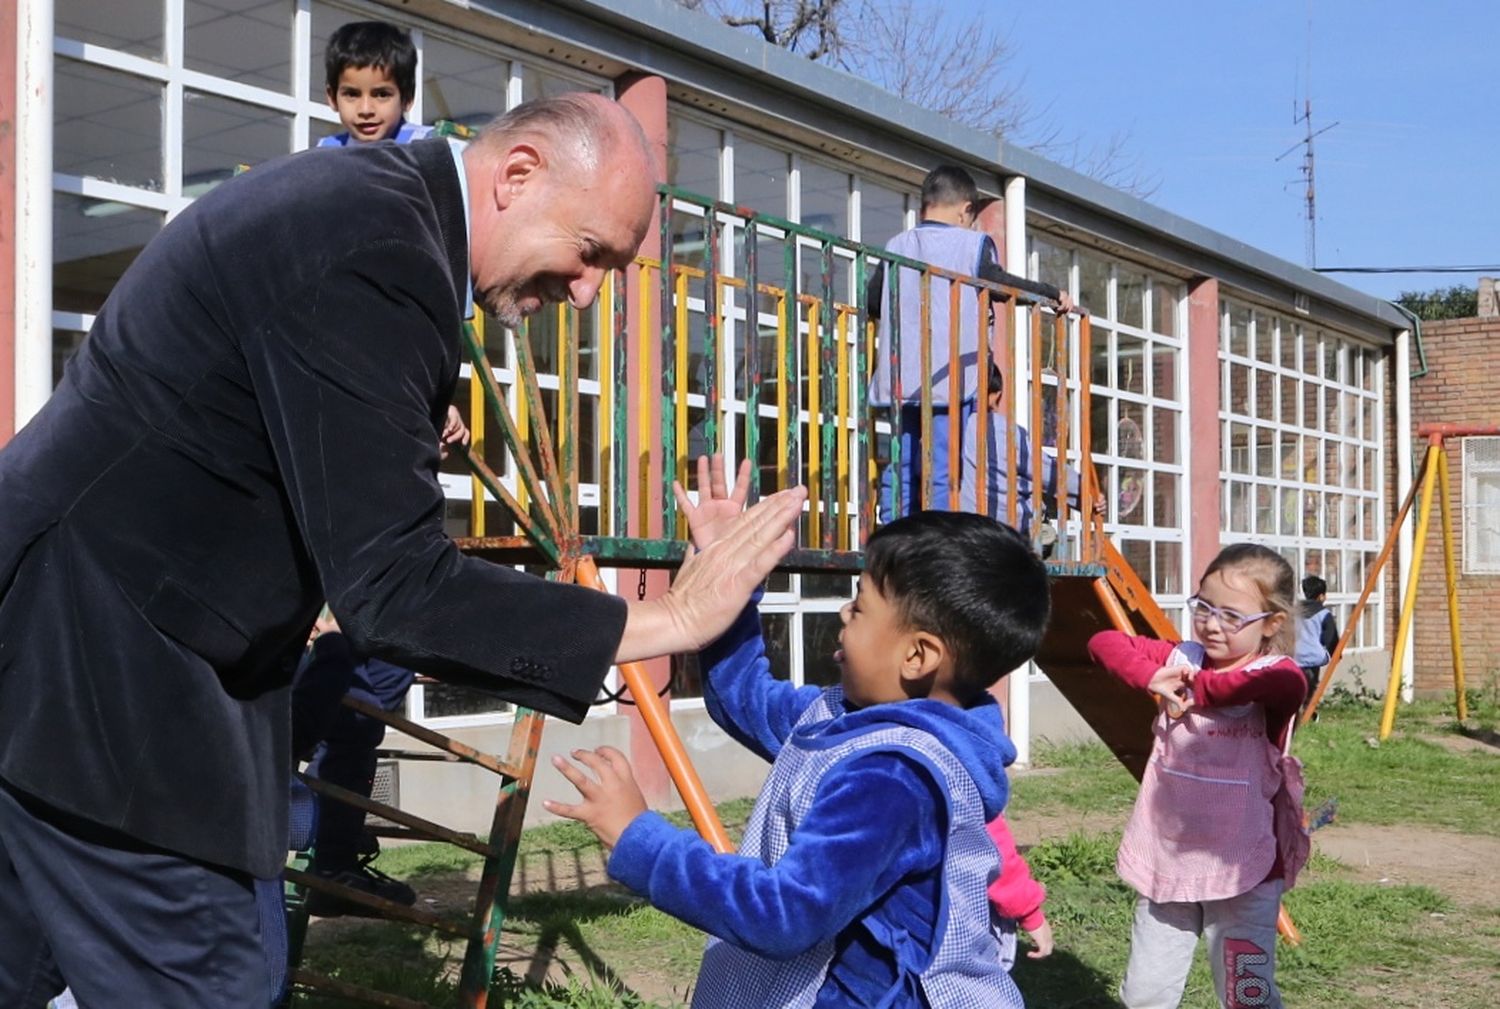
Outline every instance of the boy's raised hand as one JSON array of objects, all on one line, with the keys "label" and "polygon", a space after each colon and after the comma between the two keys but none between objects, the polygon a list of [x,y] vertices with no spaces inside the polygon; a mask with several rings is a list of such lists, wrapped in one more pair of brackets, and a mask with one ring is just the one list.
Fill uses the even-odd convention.
[{"label": "boy's raised hand", "polygon": [[581,801],[574,805],[544,799],[543,806],[554,814],[579,821],[589,828],[606,847],[613,848],[624,830],[647,806],[627,759],[622,752],[612,746],[603,746],[593,750],[576,749],[571,752],[573,759],[593,772],[592,778],[562,756],[553,756],[553,765],[580,791]]},{"label": "boy's raised hand", "polygon": [[700,456],[697,461],[699,499],[695,506],[681,483],[674,480],[673,491],[679,506],[687,520],[690,536],[695,547],[701,551],[721,538],[744,509],[750,490],[750,459],[742,460],[732,492],[727,485],[722,453],[710,456]]}]

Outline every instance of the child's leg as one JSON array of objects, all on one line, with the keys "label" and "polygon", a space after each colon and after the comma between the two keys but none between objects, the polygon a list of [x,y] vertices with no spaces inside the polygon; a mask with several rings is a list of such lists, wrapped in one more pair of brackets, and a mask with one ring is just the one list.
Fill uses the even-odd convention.
[{"label": "child's leg", "polygon": [[1281,880],[1273,880],[1261,884],[1241,896],[1203,904],[1204,931],[1216,989],[1222,1005],[1228,1009],[1281,1009],[1282,1001],[1274,980],[1277,934],[1276,925],[1282,889]]},{"label": "child's leg", "polygon": [[1202,907],[1196,903],[1154,903],[1141,896],[1137,902],[1129,959],[1120,991],[1120,999],[1128,1009],[1176,1009],[1180,1002],[1203,923]]}]

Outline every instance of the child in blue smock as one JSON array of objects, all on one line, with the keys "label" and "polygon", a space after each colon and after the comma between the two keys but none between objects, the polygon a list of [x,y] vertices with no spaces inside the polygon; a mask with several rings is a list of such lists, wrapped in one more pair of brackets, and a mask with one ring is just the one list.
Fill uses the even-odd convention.
[{"label": "child in blue smock", "polygon": [[[882,1007],[886,1009],[1020,1007],[1021,998],[1002,962],[985,891],[1000,865],[985,825],[1003,809],[1007,794],[1005,767],[1015,756],[990,686],[1034,655],[1050,608],[1045,567],[1027,542],[1009,527],[969,513],[921,512],[884,526],[871,536],[856,598],[843,608],[837,687],[797,687],[771,671],[755,605],[702,656],[708,712],[736,740],[772,764],[737,854],[718,854],[698,836],[647,810],[624,755],[610,747],[572,754],[592,775],[559,757],[554,763],[583,794],[579,804],[546,803],[550,811],[584,822],[612,850],[608,873],[659,908],[710,934],[693,999],[695,1009],[742,1007]],[[720,467],[712,482],[700,461],[700,502],[695,506],[678,490],[696,546],[712,551],[718,525],[740,511],[748,488],[748,467],[728,495]]]}]

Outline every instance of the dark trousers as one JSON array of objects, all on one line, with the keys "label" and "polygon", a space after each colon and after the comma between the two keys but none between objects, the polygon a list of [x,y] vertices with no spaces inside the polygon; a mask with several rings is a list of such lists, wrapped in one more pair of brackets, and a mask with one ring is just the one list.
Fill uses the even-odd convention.
[{"label": "dark trousers", "polygon": [[245,1009],[269,1004],[269,980],[251,877],[170,854],[49,808],[0,784],[0,1005],[8,1009],[41,1009],[67,985],[82,1009]]},{"label": "dark trousers", "polygon": [[[322,740],[312,754],[307,774],[368,798],[372,791],[377,762],[375,752],[384,737],[385,725],[339,703],[345,693],[388,711],[399,709],[416,675],[412,671],[375,659],[356,664],[349,679],[343,680],[309,666],[300,673],[293,691],[294,722],[303,716],[298,711],[313,705],[328,709],[322,717],[306,719],[321,722]],[[317,869],[334,872],[356,865],[364,822],[364,810],[344,803],[326,800],[319,803],[318,829],[314,846]]]},{"label": "dark trousers", "polygon": [[1310,667],[1304,666],[1301,667],[1308,684],[1308,688],[1304,703],[1304,707],[1308,701],[1310,701],[1317,687],[1320,680],[1323,667],[1319,666]]}]

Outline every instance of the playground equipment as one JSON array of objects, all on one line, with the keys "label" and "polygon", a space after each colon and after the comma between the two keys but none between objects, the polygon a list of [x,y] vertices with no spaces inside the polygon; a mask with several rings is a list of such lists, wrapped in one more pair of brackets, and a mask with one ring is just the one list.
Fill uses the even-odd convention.
[{"label": "playground equipment", "polygon": [[[774,217],[665,187],[660,192],[660,252],[608,277],[598,307],[582,312],[560,305],[513,333],[486,329],[480,317],[467,330],[472,489],[470,532],[463,549],[499,562],[545,566],[551,577],[604,589],[598,567],[673,568],[683,557],[685,526],[670,489],[674,479],[687,483],[691,458],[714,450],[753,460],[751,496],[801,483],[810,491],[801,542],[783,565],[789,571],[855,574],[861,567],[860,548],[875,524],[878,474],[901,453],[901,412],[878,413],[866,396],[877,340],[861,297],[869,270],[914,271],[922,301],[916,351],[928,366],[935,340],[947,340],[950,361],[961,360],[960,305],[970,296],[977,306],[977,410],[969,422],[989,426],[989,367],[992,355],[1013,402],[1012,421],[1030,421],[1030,458],[1040,463],[1048,439],[1063,460],[1089,460],[1089,399],[1089,317],[1068,321],[1025,293],[951,273]],[[1082,648],[1093,630],[1109,627],[1174,638],[1175,629],[1097,523],[1071,523],[1065,493],[1056,502],[1059,537],[1050,554],[1055,616],[1038,662],[1137,777],[1150,750],[1152,706],[1145,696],[1096,673]],[[489,839],[483,841],[365,799],[356,803],[399,824],[394,833],[455,843],[485,857],[480,888],[467,923],[375,902],[294,871],[293,886],[327,888],[396,918],[466,938],[467,953],[459,984],[462,1007],[484,1009],[493,976],[518,838],[542,732],[542,716],[517,710],[506,758],[492,757],[393,715],[366,712],[433,748],[396,757],[464,761],[495,773],[501,782]],[[731,845],[644,666],[619,670],[700,833],[722,851]],[[940,417],[924,388],[919,413],[925,457],[922,506],[958,507],[962,418],[957,410]],[[413,1001],[298,971],[297,984],[396,1009],[413,1009]],[[901,283],[886,283],[895,400],[900,401],[901,354],[915,352],[899,333]],[[949,423],[949,500],[932,501],[931,433]],[[1016,445],[1011,437],[1006,453],[1007,521],[1016,524],[1019,506]],[[1047,505],[1041,480],[1032,480],[1032,534],[1040,548]],[[931,304],[948,296],[951,324],[948,333],[932,333]],[[986,505],[987,439],[978,439],[977,501]],[[1080,471],[1081,502],[1093,500],[1098,480],[1086,463]],[[948,401],[960,402],[961,369],[953,368]],[[546,356],[556,377],[540,372],[537,357]],[[349,800],[324,786],[326,798]]]},{"label": "playground equipment", "polygon": [[1435,488],[1440,494],[1445,580],[1457,715],[1460,724],[1467,719],[1462,643],[1459,618],[1457,572],[1452,529],[1452,510],[1449,496],[1446,439],[1500,434],[1500,426],[1426,424],[1418,425],[1418,436],[1428,442],[1416,479],[1406,495],[1377,558],[1367,574],[1365,585],[1314,694],[1302,713],[1300,724],[1304,725],[1312,718],[1354,633],[1362,613],[1390,557],[1400,531],[1420,490],[1422,503],[1418,512],[1412,565],[1400,603],[1398,626],[1378,737],[1385,741],[1393,730],[1397,700],[1401,688],[1405,649],[1410,636],[1431,516]]}]

